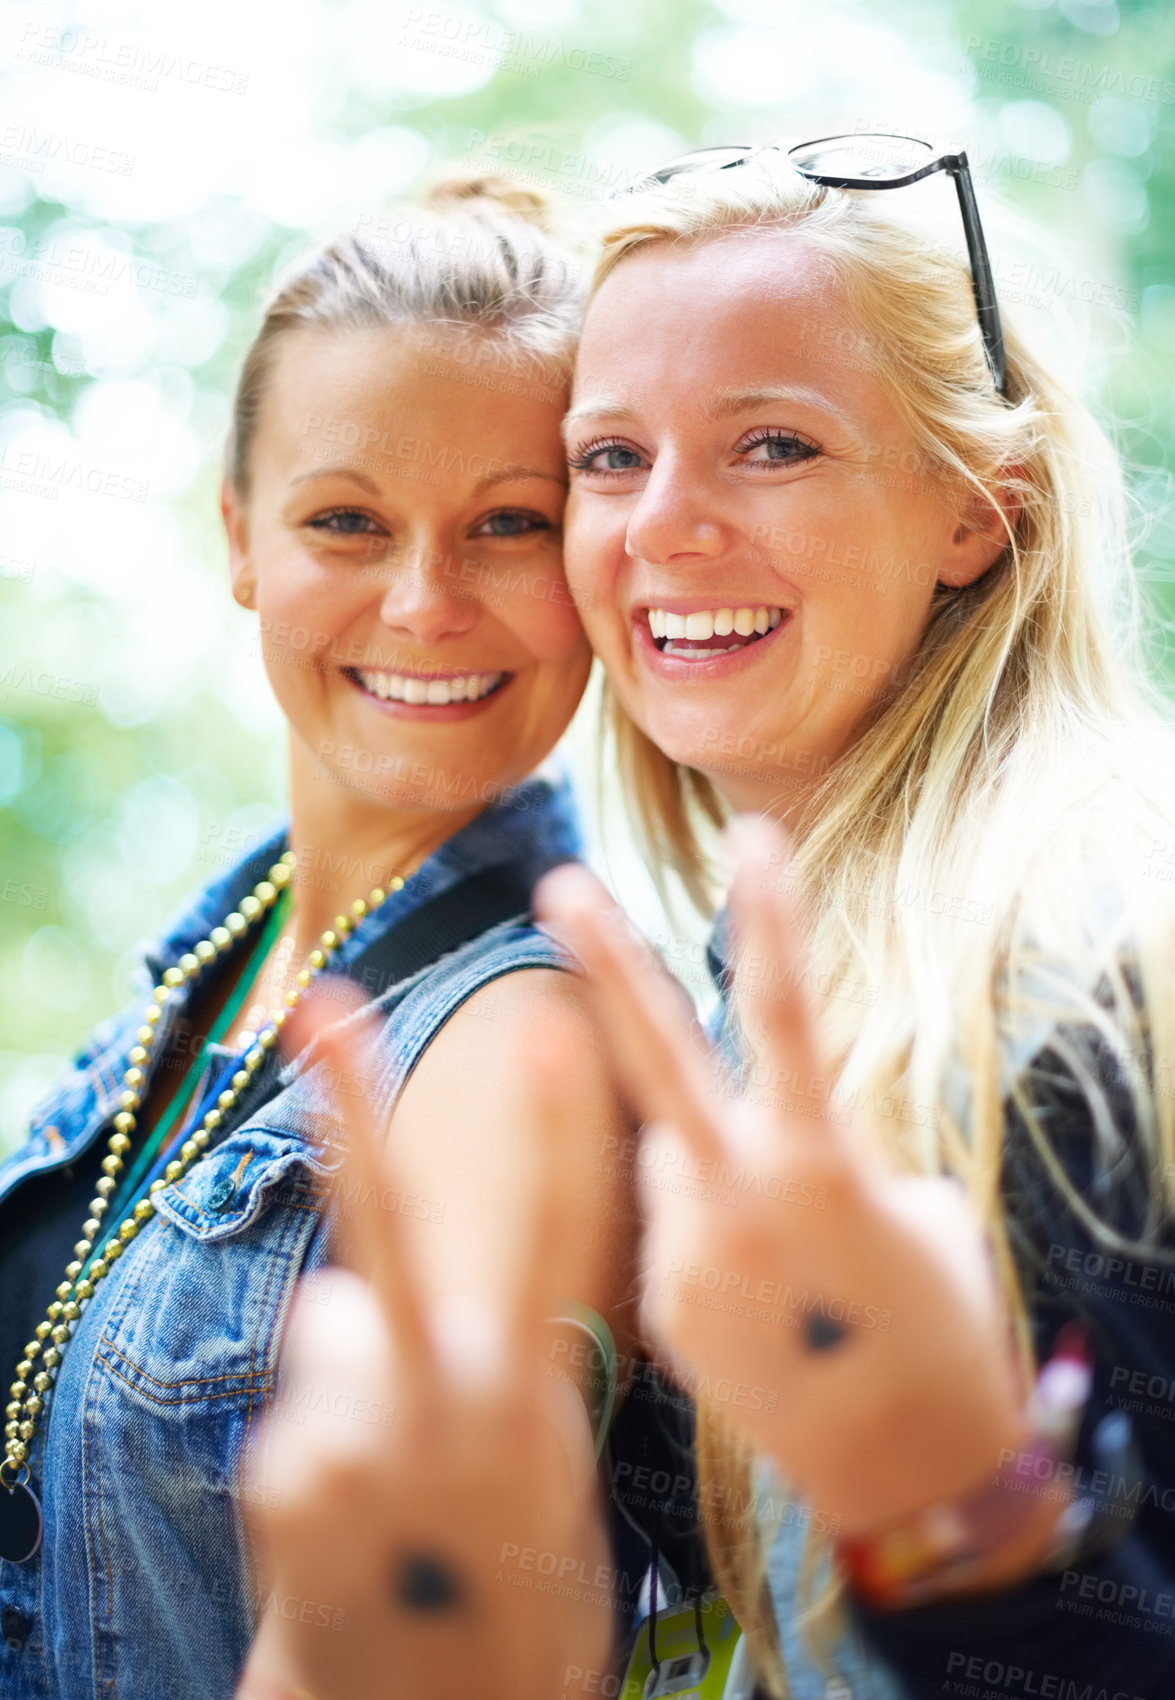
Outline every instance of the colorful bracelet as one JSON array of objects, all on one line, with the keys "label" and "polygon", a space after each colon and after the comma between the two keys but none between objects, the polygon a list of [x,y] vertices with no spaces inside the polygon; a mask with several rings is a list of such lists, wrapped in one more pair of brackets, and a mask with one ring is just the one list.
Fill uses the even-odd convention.
[{"label": "colorful bracelet", "polygon": [[[993,1477],[956,1500],[936,1503],[864,1536],[839,1542],[837,1552],[853,1588],[868,1604],[881,1609],[906,1609],[967,1586],[994,1554],[1014,1540],[1032,1521],[1039,1484],[1046,1481],[1063,1488],[1073,1477],[1070,1461],[1092,1384],[1092,1364],[1083,1330],[1074,1323],[1061,1331],[1052,1355],[1039,1373],[1030,1406],[1030,1435],[1026,1445],[1002,1459]],[[1098,1507],[1090,1498],[1072,1499],[1058,1520],[1050,1546],[1036,1567],[1043,1571],[1065,1564],[1102,1524]],[[1127,1423],[1125,1438],[1117,1431],[1110,1439],[1130,1444]]]}]

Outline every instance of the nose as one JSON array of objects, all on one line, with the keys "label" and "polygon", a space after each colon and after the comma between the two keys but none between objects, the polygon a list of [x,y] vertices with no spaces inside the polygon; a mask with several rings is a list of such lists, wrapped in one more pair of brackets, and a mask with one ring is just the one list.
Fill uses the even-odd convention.
[{"label": "nose", "polygon": [[393,635],[423,644],[434,644],[446,638],[467,633],[477,621],[479,604],[475,585],[467,584],[461,573],[464,566],[447,551],[433,546],[420,548],[394,562],[379,608],[380,621]]},{"label": "nose", "polygon": [[625,552],[632,558],[662,565],[694,558],[711,559],[722,554],[728,545],[727,528],[696,468],[691,467],[683,458],[663,452],[657,456],[628,521]]}]

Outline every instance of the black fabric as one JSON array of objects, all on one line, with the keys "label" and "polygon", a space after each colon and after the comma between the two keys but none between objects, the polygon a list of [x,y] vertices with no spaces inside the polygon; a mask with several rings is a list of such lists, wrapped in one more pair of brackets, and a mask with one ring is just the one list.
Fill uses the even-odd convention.
[{"label": "black fabric", "polygon": [[0,1254],[3,1277],[0,1283],[0,1375],[3,1379],[4,1405],[9,1402],[8,1388],[15,1375],[15,1369],[64,1276],[65,1266],[71,1261],[101,1169],[105,1142],[96,1149],[92,1147],[66,1168],[29,1177],[0,1202]]},{"label": "black fabric", "polygon": [[539,864],[538,872],[529,874],[510,863],[491,866],[434,895],[375,940],[342,971],[374,999],[396,983],[411,976],[500,923],[528,916],[534,884],[544,873],[568,860],[564,855]]},{"label": "black fabric", "polygon": [[713,1586],[698,1505],[698,1487],[694,1457],[695,1411],[693,1401],[647,1360],[641,1360],[613,1422],[606,1449],[610,1497],[618,1543],[625,1557],[626,1579],[621,1586],[635,1605],[640,1589],[632,1590],[631,1577],[641,1578],[648,1571],[652,1541],[672,1573],[671,1604],[698,1596]]},{"label": "black fabric", "polygon": [[[604,1457],[607,1513],[613,1558],[617,1657],[616,1678],[623,1676],[637,1635],[632,1619],[654,1554],[670,1612],[717,1590],[710,1566],[700,1512],[694,1447],[696,1422],[694,1401],[648,1360],[640,1361],[612,1426]],[[766,1688],[756,1684],[750,1700],[772,1700]]]}]

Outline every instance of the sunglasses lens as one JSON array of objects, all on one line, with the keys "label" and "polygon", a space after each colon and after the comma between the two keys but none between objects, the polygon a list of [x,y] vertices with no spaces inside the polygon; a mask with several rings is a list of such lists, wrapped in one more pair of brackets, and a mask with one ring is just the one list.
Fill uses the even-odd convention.
[{"label": "sunglasses lens", "polygon": [[681,155],[641,179],[642,184],[664,183],[674,176],[703,171],[710,171],[736,165],[745,159],[750,148],[730,146],[698,149]]},{"label": "sunglasses lens", "polygon": [[934,156],[934,150],[929,144],[896,135],[862,134],[836,137],[798,147],[789,152],[788,158],[797,169],[817,175],[884,182],[898,180],[925,166]]}]

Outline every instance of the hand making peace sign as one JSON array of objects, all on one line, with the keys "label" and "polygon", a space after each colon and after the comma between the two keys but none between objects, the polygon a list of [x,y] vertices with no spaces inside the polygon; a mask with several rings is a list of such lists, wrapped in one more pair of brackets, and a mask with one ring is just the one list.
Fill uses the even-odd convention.
[{"label": "hand making peace sign", "polygon": [[[568,1220],[574,1109],[560,1097],[558,1041],[536,1033],[535,1128],[519,1130],[535,1154],[530,1217],[522,1200],[518,1219],[530,1235],[512,1305],[499,1310],[471,1294],[463,1308],[436,1306],[408,1255],[399,1216],[379,1205],[394,1177],[365,1091],[339,1099],[347,1134],[339,1179],[355,1210],[335,1215],[348,1267],[328,1269],[300,1290],[283,1348],[283,1386],[327,1394],[298,1400],[299,1422],[284,1421],[281,1396],[269,1416],[248,1492],[265,1572],[261,1625],[237,1700],[371,1700],[466,1695],[474,1671],[478,1694],[506,1699],[557,1694],[569,1659],[586,1669],[606,1672],[612,1624],[607,1588],[548,1588],[549,1554],[562,1576],[607,1577],[607,1549],[595,1502],[593,1449],[582,1401],[574,1386],[550,1377],[548,1320],[560,1307],[549,1275],[552,1249]],[[298,1037],[311,1033],[334,1080],[367,1078],[367,1022],[337,1024],[338,1004],[307,1011]]]},{"label": "hand making peace sign", "polygon": [[980,1225],[961,1189],[950,1179],[896,1175],[885,1162],[876,1129],[831,1115],[807,1002],[794,915],[777,875],[790,862],[786,837],[766,821],[742,816],[731,832],[739,854],[730,911],[743,950],[765,970],[748,986],[762,1019],[754,1078],[811,1084],[802,1102],[780,1092],[739,1100],[660,969],[634,937],[600,883],[579,866],[556,869],[538,888],[538,914],[585,963],[617,1067],[657,1152],[644,1174],[742,1175],[744,1183],[715,1200],[719,1187],[645,1185],[644,1320],[672,1358],[722,1400],[751,1443],[780,1463],[797,1490],[854,1536],[969,1489],[991,1475],[1002,1450],[1025,1436],[1024,1399],[1005,1314]]}]

